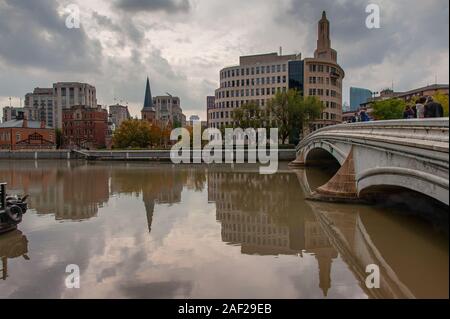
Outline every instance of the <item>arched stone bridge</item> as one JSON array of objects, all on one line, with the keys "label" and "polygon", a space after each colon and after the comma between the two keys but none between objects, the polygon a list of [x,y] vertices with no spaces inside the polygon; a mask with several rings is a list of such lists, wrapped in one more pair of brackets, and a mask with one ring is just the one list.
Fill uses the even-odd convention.
[{"label": "arched stone bridge", "polygon": [[304,138],[297,147],[297,159],[290,165],[295,166],[310,165],[325,158],[327,154],[333,156],[341,166],[339,170],[329,182],[316,190],[313,194],[313,198],[328,200],[356,200],[362,198],[366,194],[388,192],[393,189],[407,189],[424,194],[442,203],[449,205],[449,119],[445,118],[435,119],[401,120],[358,123],[337,125],[324,128],[317,131]]}]

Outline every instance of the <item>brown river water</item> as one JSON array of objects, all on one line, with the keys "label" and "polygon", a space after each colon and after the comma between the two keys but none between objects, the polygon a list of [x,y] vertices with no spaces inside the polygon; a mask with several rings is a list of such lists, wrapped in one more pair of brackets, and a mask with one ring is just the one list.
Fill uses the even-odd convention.
[{"label": "brown river water", "polygon": [[[292,170],[283,164],[276,175],[260,175],[255,166],[176,166],[169,164],[129,163],[96,163],[56,161],[0,161],[0,182],[8,182],[8,192],[14,194],[29,194],[29,209],[17,230],[0,236],[0,298],[449,298],[449,262],[448,231],[443,231],[438,222],[426,221],[400,208],[312,202],[305,199],[306,192],[326,182],[330,174],[320,169]],[[66,288],[67,265],[78,265],[80,272],[80,287],[75,289]],[[367,288],[367,265],[377,265],[380,273],[380,288]]]}]

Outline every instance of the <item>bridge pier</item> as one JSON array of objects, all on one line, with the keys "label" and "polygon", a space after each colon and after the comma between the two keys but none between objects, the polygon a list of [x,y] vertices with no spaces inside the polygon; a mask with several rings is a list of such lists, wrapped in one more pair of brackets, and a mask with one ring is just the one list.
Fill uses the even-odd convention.
[{"label": "bridge pier", "polygon": [[356,176],[355,172],[353,154],[353,149],[352,149],[344,163],[335,175],[324,185],[320,187],[314,192],[310,195],[309,199],[316,200],[324,201],[341,202],[351,202],[360,201],[357,190]]}]

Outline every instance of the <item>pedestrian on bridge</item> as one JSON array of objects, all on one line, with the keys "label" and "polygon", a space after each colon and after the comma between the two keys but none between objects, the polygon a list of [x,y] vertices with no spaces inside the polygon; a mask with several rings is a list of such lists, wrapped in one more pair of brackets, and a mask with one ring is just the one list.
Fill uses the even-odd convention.
[{"label": "pedestrian on bridge", "polygon": [[443,108],[441,104],[434,101],[433,97],[429,96],[427,99],[427,103],[425,105],[425,113],[424,111],[425,118],[439,118],[444,116],[444,112]]},{"label": "pedestrian on bridge", "polygon": [[404,119],[411,119],[415,118],[415,114],[413,110],[410,105],[407,105],[404,111],[403,116]]},{"label": "pedestrian on bridge", "polygon": [[425,116],[425,107],[426,99],[425,97],[421,97],[417,100],[416,105],[416,112],[417,118],[424,118]]}]

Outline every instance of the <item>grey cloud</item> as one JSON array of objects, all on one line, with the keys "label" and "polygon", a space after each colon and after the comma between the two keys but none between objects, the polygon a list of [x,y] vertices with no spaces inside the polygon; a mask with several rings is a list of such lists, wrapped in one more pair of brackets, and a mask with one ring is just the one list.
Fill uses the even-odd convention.
[{"label": "grey cloud", "polygon": [[164,11],[168,13],[184,12],[188,12],[191,7],[189,0],[116,0],[115,3],[116,7],[123,10],[131,12],[148,11]]},{"label": "grey cloud", "polygon": [[104,15],[99,14],[99,13],[95,11],[92,13],[92,17],[99,26],[106,29],[117,32],[121,32],[121,28],[112,21],[112,19]]},{"label": "grey cloud", "polygon": [[[419,49],[424,50],[448,50],[449,4],[447,0],[439,0],[420,2],[412,6],[410,1],[400,0],[387,4],[382,2],[379,3],[381,11],[381,29],[368,29],[365,24],[367,14],[365,9],[369,2],[365,0],[343,1],[315,0],[292,0],[286,14],[308,24],[316,25],[322,11],[325,10],[332,25],[332,39],[333,45],[341,55],[344,64],[348,67],[361,67],[366,65],[382,63],[388,57],[392,55],[406,55]],[[311,32],[308,36],[310,42],[315,44],[316,32]],[[434,36],[441,33],[443,36]]]},{"label": "grey cloud", "polygon": [[100,14],[94,11],[92,14],[93,19],[100,28],[109,30],[116,33],[120,36],[117,40],[120,45],[123,46],[127,39],[128,39],[137,44],[141,43],[145,37],[145,33],[139,28],[137,24],[133,22],[131,18],[126,16],[121,16],[121,20],[120,24],[114,23],[111,18]]},{"label": "grey cloud", "polygon": [[31,1],[21,0],[0,0],[0,59],[9,64],[24,67],[30,67],[43,69],[47,71],[69,71],[81,73],[97,69],[102,53],[102,48],[100,42],[89,38],[82,27],[78,29],[68,29],[65,25],[65,17],[60,16],[57,11],[58,5],[54,0]]}]

